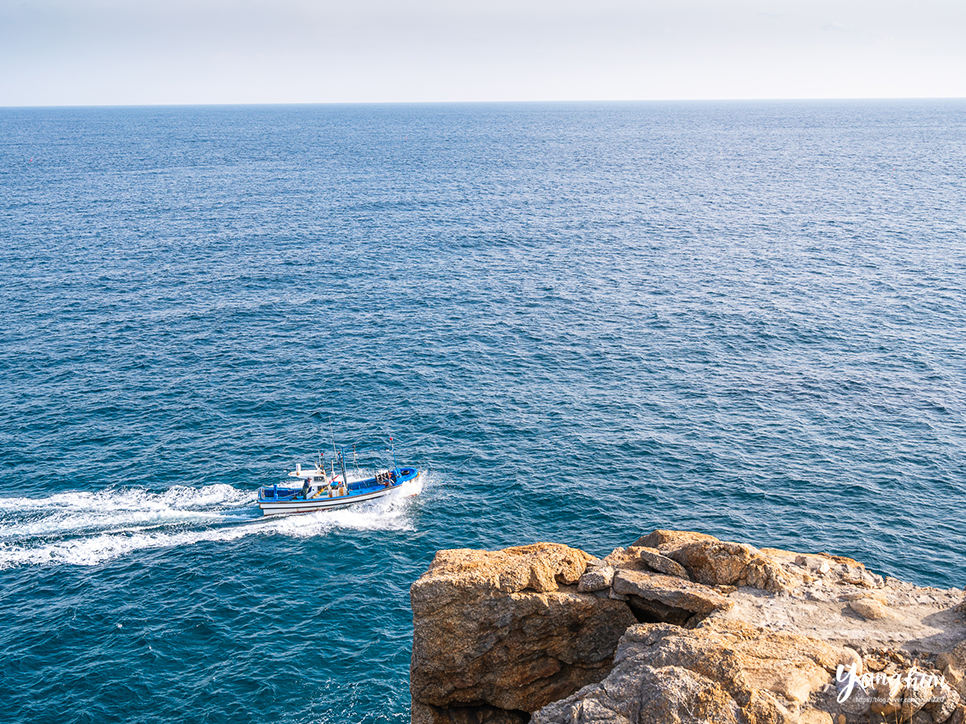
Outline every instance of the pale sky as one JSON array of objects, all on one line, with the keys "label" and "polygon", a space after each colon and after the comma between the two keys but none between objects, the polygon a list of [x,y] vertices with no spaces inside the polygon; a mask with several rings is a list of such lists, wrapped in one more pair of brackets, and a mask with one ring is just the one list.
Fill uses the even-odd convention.
[{"label": "pale sky", "polygon": [[0,105],[90,105],[575,100],[966,97],[966,0],[388,0],[0,0]]}]

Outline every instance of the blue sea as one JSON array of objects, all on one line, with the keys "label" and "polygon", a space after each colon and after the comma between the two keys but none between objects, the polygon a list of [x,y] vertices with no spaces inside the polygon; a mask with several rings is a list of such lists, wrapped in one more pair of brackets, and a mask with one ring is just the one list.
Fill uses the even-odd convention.
[{"label": "blue sea", "polygon": [[[407,723],[411,619],[408,589],[442,547],[496,548],[547,540],[602,555],[656,528],[691,529],[756,545],[851,555],[879,573],[942,588],[966,585],[966,101],[793,102],[296,106],[0,109],[0,719],[23,723]],[[421,495],[345,511],[263,520],[255,504],[256,490],[339,446],[371,449],[359,466],[382,466],[391,435],[398,461],[426,471]]]}]

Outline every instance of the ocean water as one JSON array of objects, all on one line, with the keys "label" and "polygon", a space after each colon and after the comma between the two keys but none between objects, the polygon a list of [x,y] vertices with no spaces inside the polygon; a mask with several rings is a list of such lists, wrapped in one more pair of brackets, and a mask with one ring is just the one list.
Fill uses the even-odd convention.
[{"label": "ocean water", "polygon": [[[411,621],[407,589],[442,547],[494,548],[551,539],[602,555],[656,528],[692,529],[754,544],[853,556],[876,571],[922,584],[963,587],[966,532],[966,101],[0,109],[0,712],[10,722],[407,722]],[[427,471],[421,496],[348,511],[263,520],[254,504],[256,489],[336,444],[375,447],[376,466],[391,435],[399,461]]]}]

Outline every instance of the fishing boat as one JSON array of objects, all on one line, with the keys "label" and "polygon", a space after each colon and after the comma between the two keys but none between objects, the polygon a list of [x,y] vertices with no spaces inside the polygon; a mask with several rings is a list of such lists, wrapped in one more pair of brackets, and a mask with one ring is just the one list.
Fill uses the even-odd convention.
[{"label": "fishing boat", "polygon": [[333,461],[330,473],[325,470],[322,452],[313,468],[302,468],[300,463],[287,475],[301,482],[301,487],[284,487],[277,484],[260,488],[258,492],[258,504],[264,516],[312,512],[322,510],[343,508],[376,500],[389,495],[408,496],[418,494],[422,473],[414,467],[396,465],[394,446],[390,437],[393,466],[368,475],[357,472],[354,476],[347,473],[345,461],[345,449],[337,451],[338,469]]}]

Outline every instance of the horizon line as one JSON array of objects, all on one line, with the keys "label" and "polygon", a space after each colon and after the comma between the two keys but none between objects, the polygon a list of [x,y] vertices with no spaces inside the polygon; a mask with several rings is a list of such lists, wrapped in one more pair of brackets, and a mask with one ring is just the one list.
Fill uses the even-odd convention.
[{"label": "horizon line", "polygon": [[878,96],[826,97],[801,97],[764,98],[758,97],[678,98],[640,99],[551,99],[529,100],[410,100],[356,101],[254,101],[203,103],[183,102],[141,103],[81,103],[18,105],[0,103],[0,109],[10,110],[17,109],[112,108],[243,107],[316,106],[457,105],[593,104],[703,103],[744,102],[762,103],[779,102],[851,102],[874,101],[949,101],[966,100],[966,96]]}]

